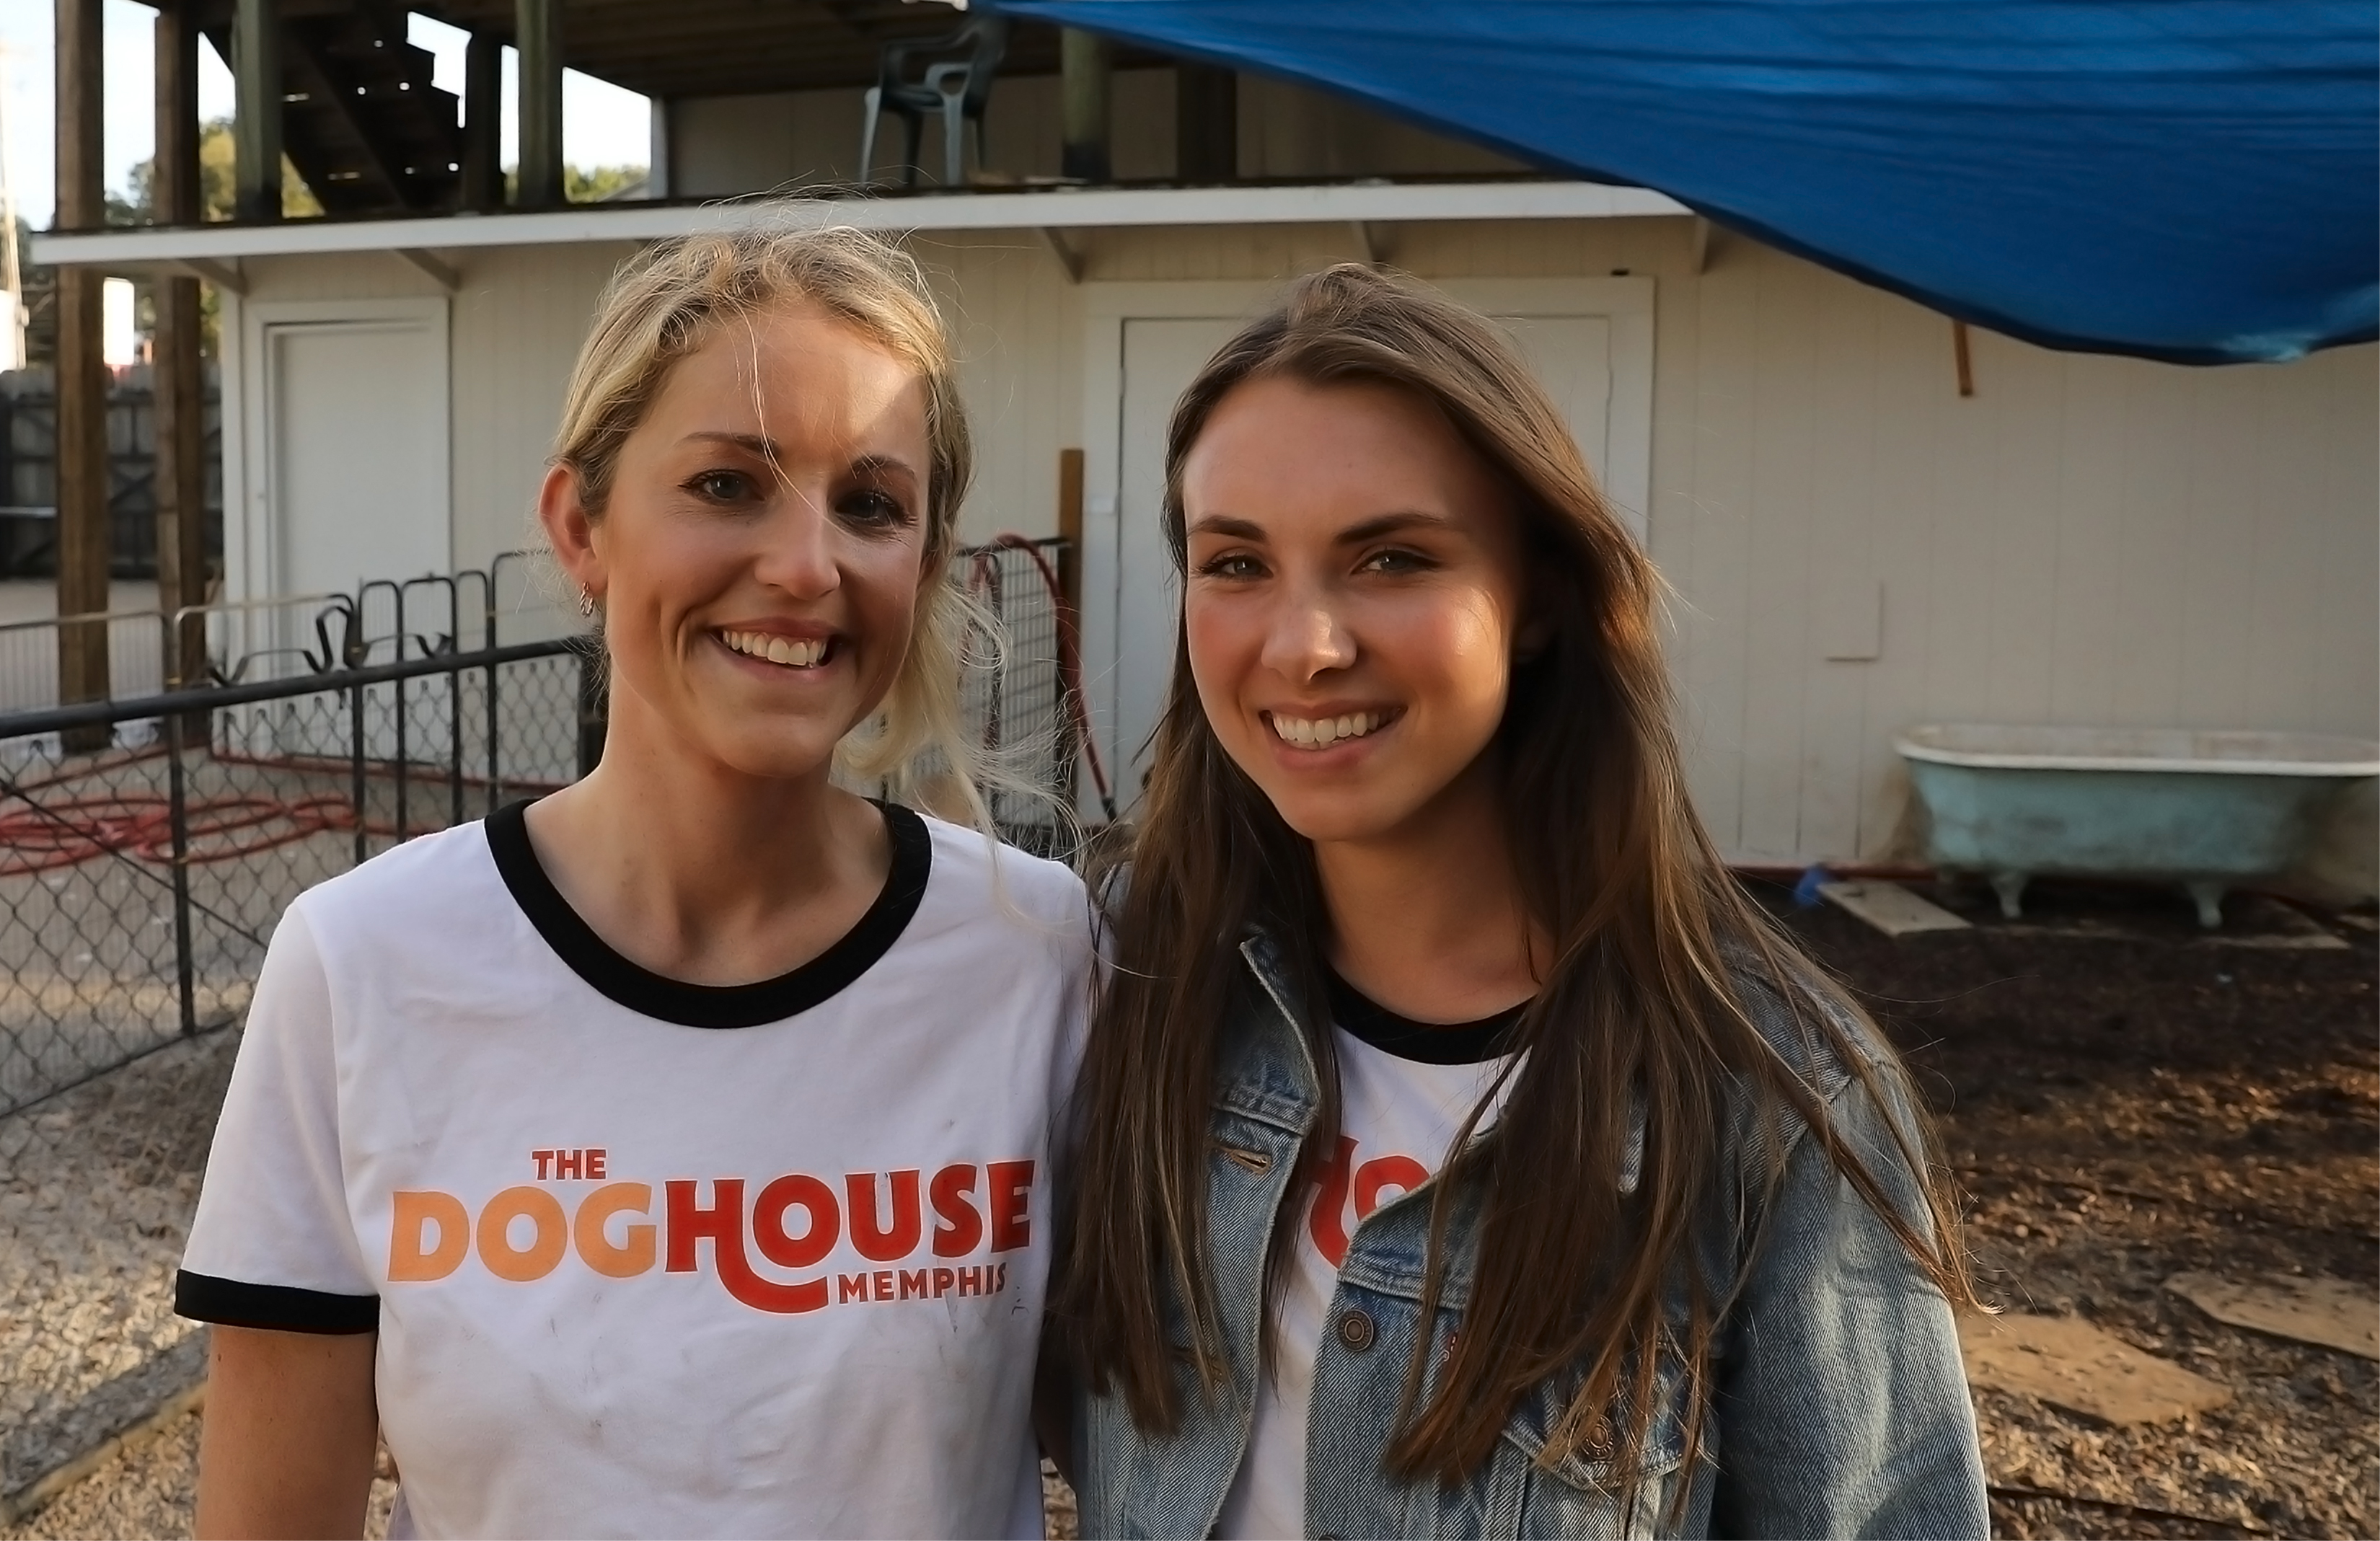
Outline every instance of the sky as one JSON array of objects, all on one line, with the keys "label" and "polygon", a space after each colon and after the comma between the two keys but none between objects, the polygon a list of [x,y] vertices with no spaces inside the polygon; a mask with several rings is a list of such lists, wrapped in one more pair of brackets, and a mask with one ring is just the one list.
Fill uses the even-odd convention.
[{"label": "sky", "polygon": [[[0,0],[0,112],[5,112],[5,164],[19,214],[36,230],[48,226],[54,208],[55,0]],[[104,0],[104,175],[110,190],[125,189],[129,168],[151,156],[153,146],[153,11],[130,0]],[[565,73],[565,156],[579,166],[646,164],[650,132],[648,99],[571,70]],[[411,19],[409,41],[436,55],[436,85],[461,94],[466,33],[417,14]],[[199,88],[200,118],[231,115],[234,94],[230,70],[202,40]],[[508,164],[515,158],[515,53],[504,49],[502,157]]]}]

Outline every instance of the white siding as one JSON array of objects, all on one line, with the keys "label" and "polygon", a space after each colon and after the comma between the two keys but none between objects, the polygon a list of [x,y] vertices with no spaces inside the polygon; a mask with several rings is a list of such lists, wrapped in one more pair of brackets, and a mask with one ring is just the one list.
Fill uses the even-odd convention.
[{"label": "white siding", "polygon": [[[592,317],[601,287],[633,248],[625,243],[532,249],[495,249],[444,253],[462,279],[451,304],[451,549],[459,566],[484,567],[496,553],[530,543],[537,491],[559,416],[567,372]],[[444,294],[433,281],[391,254],[252,260],[247,265],[250,301],[368,299]],[[227,479],[240,475],[239,467],[226,466]]]},{"label": "white siding", "polygon": [[[2338,350],[2287,366],[2193,370],[2048,351],[1974,333],[1974,396],[1957,395],[1950,322],[1920,308],[1747,241],[1716,237],[1698,273],[1685,220],[1421,225],[1385,232],[1389,259],[1427,278],[1653,275],[1658,285],[1650,548],[1676,590],[1671,660],[1697,798],[1722,847],[1753,860],[1883,859],[1908,853],[1905,782],[1888,743],[1895,730],[1939,720],[2244,726],[2380,735],[2380,398],[2373,347]],[[1082,441],[1083,293],[1031,232],[920,238],[916,248],[953,305],[977,437],[978,478],[963,519],[966,536],[1054,530],[1057,451]],[[562,383],[602,280],[625,247],[472,253],[454,310],[455,552],[468,564],[520,540],[558,410]],[[1276,279],[1356,254],[1353,233],[1330,227],[1233,227],[1098,232],[1084,236],[1089,281]],[[256,294],[282,297],[429,293],[428,280],[384,256],[251,263]],[[1828,661],[1875,603],[1881,585],[1882,619],[1872,661]],[[2343,868],[2370,877],[2369,812]]]}]

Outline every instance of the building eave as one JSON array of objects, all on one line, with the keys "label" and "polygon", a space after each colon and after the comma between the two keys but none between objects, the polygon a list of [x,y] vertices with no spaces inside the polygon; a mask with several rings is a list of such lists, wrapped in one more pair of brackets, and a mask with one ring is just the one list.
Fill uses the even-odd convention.
[{"label": "building eave", "polygon": [[1168,226],[1689,217],[1693,211],[1657,191],[1574,181],[1516,181],[1427,184],[1375,183],[1195,188],[1045,188],[881,198],[841,197],[684,204],[594,205],[548,212],[261,224],[128,228],[34,235],[30,257],[37,263],[132,271],[181,264],[227,264],[246,259],[359,252],[434,251],[651,240],[774,224],[844,224],[882,231],[1061,230]]}]

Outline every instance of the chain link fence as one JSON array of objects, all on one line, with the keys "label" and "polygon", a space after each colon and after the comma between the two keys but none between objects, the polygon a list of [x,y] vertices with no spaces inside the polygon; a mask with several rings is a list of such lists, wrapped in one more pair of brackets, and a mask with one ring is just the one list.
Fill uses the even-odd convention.
[{"label": "chain link fence", "polygon": [[[364,586],[355,594],[232,606],[148,620],[168,637],[203,638],[206,664],[183,689],[103,703],[0,713],[0,1520],[41,1499],[42,1480],[195,1383],[203,1374],[203,1332],[171,1315],[171,1286],[249,993],[277,917],[303,890],[398,843],[575,780],[601,752],[600,671],[575,617],[552,607],[523,558],[506,556],[487,571]],[[1014,542],[961,552],[954,571],[1006,634],[1006,647],[971,646],[963,688],[970,730],[1038,795],[1002,795],[993,809],[1012,840],[1048,851],[1064,848],[1079,718],[1067,621],[1049,543]]]}]

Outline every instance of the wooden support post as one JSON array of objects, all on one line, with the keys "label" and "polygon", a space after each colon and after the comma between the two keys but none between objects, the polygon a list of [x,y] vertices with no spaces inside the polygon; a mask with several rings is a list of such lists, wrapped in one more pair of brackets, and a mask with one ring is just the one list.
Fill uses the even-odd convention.
[{"label": "wooden support post", "polygon": [[1071,446],[1059,451],[1058,533],[1062,540],[1057,565],[1060,590],[1056,628],[1060,690],[1066,698],[1060,712],[1061,757],[1064,792],[1070,800],[1075,795],[1081,758],[1088,746],[1079,740],[1078,725],[1087,721],[1080,698],[1080,615],[1084,536],[1085,451]]},{"label": "wooden support post", "polygon": [[1975,393],[1968,325],[1962,321],[1954,320],[1952,324],[1958,394],[1962,397],[1973,397]]},{"label": "wooden support post", "polygon": [[236,216],[246,221],[278,221],[282,216],[283,104],[284,93],[278,8],[273,0],[236,0],[234,37],[235,112],[234,115]]},{"label": "wooden support post", "polygon": [[[108,374],[103,358],[103,273],[88,266],[65,266],[57,273],[56,493],[57,613],[62,617],[103,613],[108,608],[110,556],[106,422]],[[95,230],[103,223],[102,159],[103,122],[101,0],[56,0],[55,229]],[[58,637],[61,703],[104,699],[110,691],[106,624],[61,626]],[[103,728],[69,733],[66,746],[76,751],[103,747],[113,735]]]},{"label": "wooden support post", "polygon": [[[152,356],[155,453],[154,481],[159,607],[167,615],[206,601],[210,577],[205,525],[204,411],[199,280],[163,273],[154,280],[155,325]],[[198,30],[191,6],[160,9],[155,21],[155,200],[158,220],[169,225],[196,225],[201,222],[197,86]],[[203,684],[204,634],[202,618],[192,617],[166,639],[165,673],[170,685]]]},{"label": "wooden support post", "polygon": [[1238,177],[1237,74],[1230,68],[1184,61],[1176,65],[1176,180],[1190,184],[1229,183]]},{"label": "wooden support post", "polygon": [[1064,176],[1098,185],[1112,180],[1111,151],[1111,66],[1108,42],[1098,35],[1067,28],[1061,35],[1062,148],[1061,171]]},{"label": "wooden support post", "polygon": [[564,205],[561,0],[515,0],[517,53],[518,162],[515,203],[520,209],[554,209]]},{"label": "wooden support post", "polygon": [[1060,452],[1058,504],[1058,533],[1064,545],[1059,557],[1058,571],[1062,597],[1069,607],[1079,607],[1084,532],[1085,493],[1085,452],[1079,448],[1063,448]]},{"label": "wooden support post", "polygon": [[463,108],[465,122],[461,185],[461,207],[484,212],[503,206],[504,195],[500,153],[501,127],[501,67],[502,40],[490,32],[471,32],[466,53]]}]

